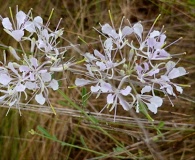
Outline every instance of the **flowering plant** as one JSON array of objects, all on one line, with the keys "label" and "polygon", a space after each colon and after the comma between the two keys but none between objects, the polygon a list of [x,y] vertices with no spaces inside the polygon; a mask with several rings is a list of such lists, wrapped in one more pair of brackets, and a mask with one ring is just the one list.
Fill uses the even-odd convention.
[{"label": "flowering plant", "polygon": [[[56,91],[59,87],[58,82],[55,78],[52,78],[55,71],[58,71],[61,66],[61,62],[66,51],[66,47],[62,48],[57,48],[58,41],[57,40],[63,33],[63,29],[58,29],[59,24],[55,30],[56,31],[52,31],[48,28],[49,20],[44,26],[43,19],[39,16],[33,18],[31,10],[26,14],[22,11],[18,11],[18,8],[16,8],[16,23],[13,19],[12,12],[11,13],[11,18],[13,22],[11,23],[9,18],[5,18],[1,17],[3,27],[5,32],[6,32],[11,36],[19,43],[21,47],[22,53],[10,46],[6,47],[15,59],[15,62],[6,62],[6,53],[4,50],[4,62],[0,62],[1,63],[0,72],[0,103],[6,104],[11,107],[14,105],[19,108],[19,104],[24,94],[25,100],[29,100],[25,103],[29,103],[33,98],[37,101],[36,102],[42,105],[47,101],[51,106],[48,98],[49,92],[49,88]],[[30,43],[30,48],[24,48],[23,45],[25,43]],[[32,98],[28,99],[29,92],[33,95]]]},{"label": "flowering plant", "polygon": [[[173,106],[170,96],[174,96],[177,97],[177,94],[183,92],[182,85],[174,83],[172,80],[187,74],[186,70],[182,67],[176,67],[176,63],[170,60],[174,56],[166,51],[167,46],[165,45],[166,36],[163,30],[159,31],[153,29],[153,25],[145,39],[143,34],[144,30],[140,21],[131,26],[129,20],[129,25],[122,27],[123,18],[118,31],[112,25],[112,27],[107,23],[101,26],[101,31],[97,31],[106,39],[104,40],[100,39],[102,46],[102,52],[95,49],[93,53],[88,52],[84,54],[86,61],[86,70],[85,74],[86,78],[76,78],[75,85],[80,86],[91,85],[90,92],[93,94],[97,94],[96,98],[98,98],[100,94],[104,94],[106,97],[106,104],[101,111],[101,112],[106,108],[110,107],[110,111],[115,110],[115,116],[117,111],[117,106],[121,105],[123,109],[127,111],[134,107],[137,112],[143,112],[149,119],[153,119],[148,114],[146,108],[155,114],[157,113],[158,108],[162,106],[163,102],[163,98],[156,93],[156,91],[161,92],[168,97]],[[136,37],[137,43],[132,40]]]},{"label": "flowering plant", "polygon": [[[182,67],[176,67],[177,63],[173,62],[171,59],[173,55],[167,52],[166,49],[166,36],[163,30],[159,31],[152,28],[146,36],[143,35],[144,30],[140,21],[133,25],[129,24],[123,27],[124,17],[118,30],[114,26],[112,21],[112,26],[109,24],[100,25],[101,29],[99,32],[105,39],[100,39],[102,46],[101,52],[94,48],[93,53],[87,52],[83,54],[84,58],[84,70],[71,70],[76,76],[75,84],[77,87],[90,86],[90,92],[87,94],[97,94],[96,99],[101,95],[106,96],[106,102],[100,113],[107,107],[110,111],[114,110],[116,116],[117,107],[120,106],[127,111],[134,107],[137,112],[143,112],[147,117],[151,119],[146,108],[155,114],[157,113],[158,109],[163,103],[163,99],[156,91],[161,92],[167,96],[177,96],[177,94],[183,92],[182,85],[173,82],[174,79],[183,76],[187,74],[186,70]],[[63,29],[58,29],[60,21],[54,32],[49,27],[49,19],[45,25],[41,16],[33,17],[31,9],[27,14],[16,9],[16,23],[11,13],[11,20],[7,17],[1,17],[3,27],[5,32],[15,39],[21,45],[22,54],[12,47],[6,47],[15,59],[15,62],[7,62],[4,50],[4,62],[0,62],[0,103],[6,104],[11,107],[15,105],[17,108],[24,95],[27,104],[33,99],[38,103],[42,105],[46,102],[52,107],[48,97],[50,88],[55,91],[59,89],[58,80],[52,77],[55,72],[61,72],[73,65],[79,63],[63,62],[68,46],[58,48],[58,39],[63,35]],[[30,43],[30,49],[24,50],[23,43]],[[29,91],[33,94],[32,98],[28,99]],[[138,42],[133,42],[134,38]],[[173,106],[171,99],[169,99]]]}]

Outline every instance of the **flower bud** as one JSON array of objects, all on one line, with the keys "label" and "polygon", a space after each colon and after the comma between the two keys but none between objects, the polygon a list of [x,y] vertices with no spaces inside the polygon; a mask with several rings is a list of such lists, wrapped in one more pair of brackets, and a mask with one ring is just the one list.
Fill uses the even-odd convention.
[{"label": "flower bud", "polygon": [[19,61],[21,59],[17,54],[14,48],[10,46],[9,45],[9,50],[10,52],[14,57],[15,58]]}]

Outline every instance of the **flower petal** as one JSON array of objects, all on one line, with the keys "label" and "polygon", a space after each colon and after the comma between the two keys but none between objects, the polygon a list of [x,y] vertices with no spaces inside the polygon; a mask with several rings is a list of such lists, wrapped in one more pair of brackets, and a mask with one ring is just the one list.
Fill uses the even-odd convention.
[{"label": "flower petal", "polygon": [[42,91],[41,93],[36,95],[35,98],[35,99],[39,104],[43,105],[45,102],[46,101],[42,94]]},{"label": "flower petal", "polygon": [[176,64],[176,63],[172,61],[168,61],[165,66],[167,70],[167,72],[168,72],[174,68]]},{"label": "flower petal", "polygon": [[124,110],[128,111],[130,108],[131,110],[131,108],[130,104],[121,97],[119,98],[119,102],[122,106]]},{"label": "flower petal", "polygon": [[30,58],[31,65],[35,68],[39,67],[38,66],[38,62],[36,58],[32,57],[33,58]]},{"label": "flower petal", "polygon": [[94,54],[95,56],[100,58],[101,60],[105,60],[105,56],[102,55],[98,50],[94,50]]},{"label": "flower petal", "polygon": [[13,79],[9,77],[11,76],[7,76],[9,75],[2,73],[4,74],[0,74],[0,82],[2,85],[6,85],[9,84],[9,82]]},{"label": "flower petal", "polygon": [[89,62],[91,62],[97,59],[97,58],[93,56],[95,55],[93,55],[88,52],[84,54],[84,57],[87,59],[84,61]]},{"label": "flower petal", "polygon": [[23,11],[19,11],[16,15],[17,24],[18,26],[17,25],[18,29],[22,29],[20,28],[25,26],[21,26],[23,25],[25,21],[27,16]]},{"label": "flower petal", "polygon": [[134,24],[133,29],[136,35],[137,34],[138,35],[140,39],[142,39],[143,27],[139,21],[138,23]]},{"label": "flower petal", "polygon": [[92,81],[88,80],[77,78],[75,81],[75,85],[78,86],[83,86],[88,84]]},{"label": "flower petal", "polygon": [[128,26],[126,26],[122,29],[122,33],[123,37],[124,37],[131,34],[133,31],[133,29]]},{"label": "flower petal", "polygon": [[126,96],[131,92],[132,88],[129,86],[128,85],[125,89],[121,90],[120,91],[121,94],[125,96]]},{"label": "flower petal", "polygon": [[105,49],[110,50],[112,50],[113,46],[113,43],[112,38],[107,38],[104,43]]},{"label": "flower petal", "polygon": [[161,98],[157,96],[153,96],[150,100],[151,104],[153,104],[157,107],[160,107],[161,106],[163,102],[162,98]]},{"label": "flower petal", "polygon": [[149,37],[152,38],[156,37],[160,35],[160,32],[155,30],[151,32]]},{"label": "flower petal", "polygon": [[54,79],[53,78],[49,85],[49,87],[50,87],[54,90],[58,90],[59,86],[58,81]]},{"label": "flower petal", "polygon": [[91,91],[91,92],[95,93],[99,91],[100,90],[100,86],[96,85],[98,86],[92,86],[90,87]]},{"label": "flower petal", "polygon": [[169,72],[168,76],[171,80],[172,79],[182,76],[186,74],[186,70],[182,67],[177,67],[179,68],[174,68]]},{"label": "flower petal", "polygon": [[12,24],[9,19],[10,18],[3,18],[2,23],[3,27],[8,30],[13,30],[12,25]]},{"label": "flower petal", "polygon": [[155,114],[157,113],[157,108],[154,104],[146,103],[146,105],[147,105],[149,110]]},{"label": "flower petal", "polygon": [[20,84],[16,86],[15,89],[17,92],[24,92],[26,88],[26,86],[22,84]]},{"label": "flower petal", "polygon": [[113,104],[114,98],[116,96],[112,94],[108,94],[107,99],[107,103],[109,104]]},{"label": "flower petal", "polygon": [[148,92],[150,92],[152,90],[151,86],[145,86],[143,89],[142,87],[141,94]]},{"label": "flower petal", "polygon": [[26,88],[30,90],[33,90],[37,88],[37,84],[34,82],[28,82],[28,80],[25,84]]},{"label": "flower petal", "polygon": [[102,87],[100,88],[103,93],[107,92],[112,91],[112,87],[109,83],[103,82],[101,82],[100,86]]},{"label": "flower petal", "polygon": [[100,71],[103,71],[107,68],[105,64],[102,62],[97,61],[96,64],[98,67],[99,65]]},{"label": "flower petal", "polygon": [[45,82],[47,82],[51,81],[51,77],[52,78],[50,73],[41,73],[42,80]]},{"label": "flower petal", "polygon": [[19,41],[17,42],[21,41],[21,39],[24,35],[24,31],[22,30],[15,30],[11,32],[11,36],[17,41]]},{"label": "flower petal", "polygon": [[110,25],[106,23],[106,24],[103,25],[101,30],[102,30],[103,33],[109,35],[111,34],[111,30],[113,29]]},{"label": "flower petal", "polygon": [[183,91],[182,87],[181,87],[177,85],[173,85],[175,86],[177,91],[180,92],[181,95]]},{"label": "flower petal", "polygon": [[15,59],[19,61],[21,59],[17,54],[14,48],[10,46],[9,45],[9,49],[10,53],[15,57],[13,58],[17,58]]}]

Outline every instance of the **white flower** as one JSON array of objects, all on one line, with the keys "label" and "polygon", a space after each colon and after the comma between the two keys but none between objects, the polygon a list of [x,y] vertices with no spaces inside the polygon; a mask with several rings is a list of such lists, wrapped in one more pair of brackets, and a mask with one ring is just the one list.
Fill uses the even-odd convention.
[{"label": "white flower", "polygon": [[27,21],[25,27],[25,29],[31,33],[36,32],[37,28],[38,30],[42,29],[40,28],[43,27],[43,19],[39,16],[36,17],[32,20],[34,21]]},{"label": "white flower", "polygon": [[107,99],[107,104],[112,104],[111,108],[110,109],[111,112],[117,105],[119,99],[119,104],[121,104],[121,106],[122,106],[124,110],[128,110],[131,109],[132,106],[125,100],[123,96],[125,96],[129,95],[131,91],[131,87],[129,86],[128,86],[124,89],[116,89],[113,91],[113,95],[112,93],[110,94],[108,94]]},{"label": "white flower", "polygon": [[[187,74],[186,70],[182,67],[175,68],[176,64],[176,63],[172,61],[168,61],[165,66],[166,70],[167,70],[165,74],[160,76],[160,78],[153,80],[153,82],[158,84],[160,85],[160,89],[162,89],[166,94],[166,92],[170,95],[172,95],[176,97],[177,93],[176,92],[182,93],[183,91],[182,86],[181,88],[178,84],[171,82],[171,80]],[[173,89],[175,88],[176,90]]]},{"label": "white flower", "polygon": [[9,18],[3,18],[2,20],[2,24],[4,28],[5,32],[6,32],[10,35],[17,41],[21,41],[21,39],[24,35],[25,24],[28,20],[28,16],[22,11],[19,11],[16,15],[16,24],[11,25],[13,24],[11,23]]},{"label": "white flower", "polygon": [[186,70],[182,67],[174,68],[176,64],[174,63],[176,62],[169,61],[166,63],[166,67],[167,71],[166,73],[169,79],[174,79],[187,74]]},{"label": "white flower", "polygon": [[152,89],[152,87],[150,86],[145,86],[143,89],[142,87],[141,94],[136,95],[137,103],[136,108],[136,112],[139,112],[139,101],[141,101],[145,104],[146,104],[149,110],[155,114],[157,113],[158,106],[159,107],[161,106],[163,102],[162,98],[161,98],[157,96],[148,95],[144,95],[144,93],[150,92]]},{"label": "white flower", "polygon": [[[120,33],[116,33],[116,30],[110,26],[110,25],[106,23],[106,24],[103,25],[101,29],[104,34],[108,35],[108,37],[110,37],[106,43],[105,41],[106,45],[105,44],[106,48],[108,48],[112,49],[112,42],[116,44],[117,48],[120,49],[124,47],[126,43],[125,40],[126,42],[125,38],[126,36],[131,34],[133,31],[133,29],[128,26],[125,26],[121,31],[121,27],[120,27],[118,32]],[[111,40],[113,41],[110,41]]]}]

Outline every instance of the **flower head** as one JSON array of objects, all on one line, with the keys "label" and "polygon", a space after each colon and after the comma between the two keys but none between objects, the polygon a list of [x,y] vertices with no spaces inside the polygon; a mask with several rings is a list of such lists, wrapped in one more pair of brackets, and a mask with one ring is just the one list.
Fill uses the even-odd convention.
[{"label": "flower head", "polygon": [[2,19],[2,24],[4,28],[5,32],[6,32],[10,35],[17,41],[21,41],[21,39],[24,35],[24,30],[28,21],[29,21],[28,15],[27,15],[22,11],[20,11],[16,13],[16,25],[13,21],[13,25],[11,22],[9,18],[7,17]]}]

